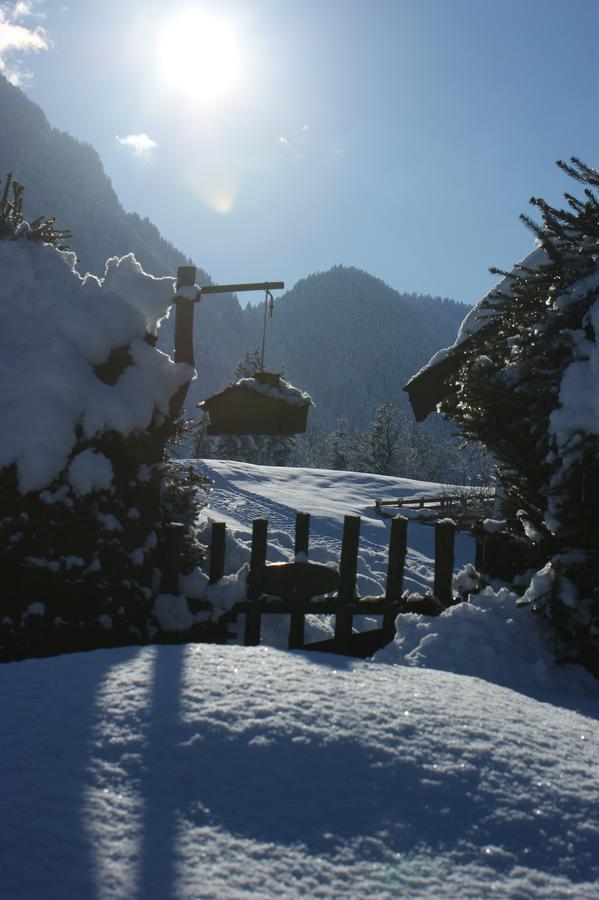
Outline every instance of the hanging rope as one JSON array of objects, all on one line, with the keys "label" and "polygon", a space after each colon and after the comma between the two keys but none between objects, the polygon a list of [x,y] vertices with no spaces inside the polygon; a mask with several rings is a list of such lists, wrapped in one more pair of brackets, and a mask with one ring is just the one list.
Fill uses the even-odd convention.
[{"label": "hanging rope", "polygon": [[268,313],[272,317],[274,305],[274,299],[269,289],[266,289],[265,294],[264,316],[263,327],[263,332],[261,352],[260,363],[261,367],[261,371],[264,371],[264,361],[265,349],[266,333],[267,317]]}]

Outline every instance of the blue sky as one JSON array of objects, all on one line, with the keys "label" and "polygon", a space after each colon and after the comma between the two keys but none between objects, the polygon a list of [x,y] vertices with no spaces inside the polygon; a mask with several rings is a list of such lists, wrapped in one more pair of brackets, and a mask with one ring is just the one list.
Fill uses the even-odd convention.
[{"label": "blue sky", "polygon": [[[517,219],[533,194],[556,203],[571,186],[555,166],[555,159],[577,155],[599,166],[599,70],[596,51],[599,5],[595,0],[358,0],[223,0],[219,2],[116,0],[33,0],[0,4],[0,50],[6,71],[19,78],[28,95],[42,106],[52,124],[95,146],[124,206],[154,220],[163,234],[220,282],[282,278],[290,287],[299,278],[338,263],[360,266],[400,290],[437,294],[473,303],[493,282],[488,266],[506,267],[529,252],[532,236]],[[32,36],[30,53],[24,35],[18,40],[10,27],[24,29]]]}]

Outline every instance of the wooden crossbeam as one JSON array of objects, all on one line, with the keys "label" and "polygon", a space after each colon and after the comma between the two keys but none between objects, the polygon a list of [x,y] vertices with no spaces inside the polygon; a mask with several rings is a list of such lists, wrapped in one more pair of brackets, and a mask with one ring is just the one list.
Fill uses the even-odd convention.
[{"label": "wooden crossbeam", "polygon": [[223,285],[206,285],[200,287],[200,294],[234,293],[252,291],[268,291],[284,289],[285,285],[281,280],[276,282],[267,282]]}]

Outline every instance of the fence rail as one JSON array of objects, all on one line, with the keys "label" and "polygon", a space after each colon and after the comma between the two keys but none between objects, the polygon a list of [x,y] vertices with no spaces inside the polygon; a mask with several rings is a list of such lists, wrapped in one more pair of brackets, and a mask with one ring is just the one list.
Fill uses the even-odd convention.
[{"label": "fence rail", "polygon": [[[245,599],[239,602],[220,619],[223,624],[233,622],[241,615],[245,615],[244,644],[251,647],[260,643],[262,615],[282,614],[290,616],[288,643],[290,649],[302,648],[362,657],[370,656],[393,639],[395,619],[399,612],[410,610],[436,615],[452,602],[455,524],[448,519],[435,525],[435,561],[434,592],[408,604],[403,595],[403,582],[407,550],[408,518],[398,515],[390,520],[389,542],[385,591],[384,595],[359,597],[356,592],[356,584],[361,518],[348,514],[344,520],[339,568],[309,562],[310,515],[299,511],[296,516],[294,548],[296,561],[285,563],[267,563],[268,520],[261,518],[253,520],[249,572]],[[217,522],[212,524],[209,549],[209,584],[216,584],[224,576],[226,557],[226,523]],[[310,614],[335,615],[334,637],[322,641],[305,643],[305,617]],[[167,573],[163,571],[162,592],[173,592],[179,554],[175,546],[182,541],[182,526],[173,526],[168,541],[170,562]],[[354,630],[354,617],[374,614],[382,618],[381,627],[359,632]]]},{"label": "fence rail", "polygon": [[493,493],[472,490],[465,493],[455,494],[445,494],[434,497],[426,496],[384,500],[379,498],[375,500],[375,509],[378,514],[383,513],[383,507],[394,507],[410,509],[438,509],[443,513],[449,513],[457,508],[463,510],[474,504],[489,503],[495,498]]}]

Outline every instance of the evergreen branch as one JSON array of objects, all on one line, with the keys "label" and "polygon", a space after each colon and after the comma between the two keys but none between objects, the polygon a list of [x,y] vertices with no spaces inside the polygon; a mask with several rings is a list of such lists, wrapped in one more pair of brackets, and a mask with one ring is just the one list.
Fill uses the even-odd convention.
[{"label": "evergreen branch", "polygon": [[576,157],[572,156],[569,164],[561,160],[556,161],[557,166],[568,175],[580,183],[589,184],[599,188],[599,170],[591,168]]},{"label": "evergreen branch", "polygon": [[[12,173],[8,173],[0,202],[0,238],[14,238],[20,225],[26,222],[22,209],[25,187],[13,179]],[[54,217],[47,219],[38,216],[28,227],[24,235],[29,240],[52,244],[60,250],[71,250],[64,242],[72,236],[70,231],[65,229],[61,230],[54,227],[56,219]],[[12,187],[12,200],[9,200],[9,192]]]}]

